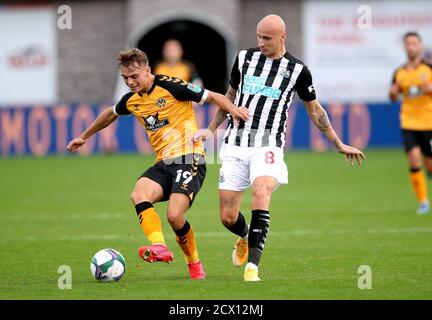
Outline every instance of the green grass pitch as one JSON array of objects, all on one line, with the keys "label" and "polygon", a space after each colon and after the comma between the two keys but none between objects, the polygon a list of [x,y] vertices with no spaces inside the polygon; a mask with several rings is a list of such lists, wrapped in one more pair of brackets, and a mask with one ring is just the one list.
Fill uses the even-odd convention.
[{"label": "green grass pitch", "polygon": [[[270,231],[260,265],[261,283],[243,283],[243,269],[231,266],[231,252],[235,239],[219,222],[217,185],[219,165],[210,164],[204,185],[187,217],[195,229],[199,252],[207,274],[205,281],[189,281],[183,257],[165,217],[166,203],[156,205],[163,222],[165,238],[175,257],[173,264],[148,264],[139,259],[136,248],[146,243],[129,197],[137,176],[153,163],[153,158],[140,155],[111,155],[86,157],[56,156],[42,158],[22,157],[0,159],[0,299],[217,299],[432,299],[432,215],[416,216],[417,204],[410,186],[405,155],[399,150],[366,150],[367,159],[362,167],[352,167],[344,162],[343,156],[335,152],[314,153],[305,151],[288,152],[285,157],[289,170],[289,184],[280,187],[272,196]],[[127,271],[118,283],[98,283],[91,277],[89,265],[94,253],[105,247],[112,247],[122,252],[126,259]],[[72,269],[72,290],[58,289],[58,267],[66,264]],[[360,275],[358,268],[362,265],[370,266],[372,273],[372,288],[360,290],[357,285]],[[243,198],[242,210],[250,220],[250,191]]]}]

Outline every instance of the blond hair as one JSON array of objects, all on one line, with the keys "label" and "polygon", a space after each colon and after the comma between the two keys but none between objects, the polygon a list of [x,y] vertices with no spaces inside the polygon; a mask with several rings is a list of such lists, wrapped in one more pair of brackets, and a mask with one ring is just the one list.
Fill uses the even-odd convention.
[{"label": "blond hair", "polygon": [[117,57],[118,66],[126,66],[126,67],[136,62],[140,65],[148,66],[148,58],[145,52],[137,48],[134,48],[123,51],[121,51]]}]

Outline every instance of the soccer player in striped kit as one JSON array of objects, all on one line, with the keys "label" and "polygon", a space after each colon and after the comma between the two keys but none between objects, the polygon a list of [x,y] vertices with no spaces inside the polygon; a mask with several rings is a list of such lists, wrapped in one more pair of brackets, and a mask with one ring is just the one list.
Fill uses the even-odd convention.
[{"label": "soccer player in striped kit", "polygon": [[[244,273],[244,281],[259,281],[258,266],[265,244],[270,222],[269,204],[272,192],[281,184],[288,183],[288,170],[283,158],[283,150],[287,120],[287,113],[295,91],[303,101],[311,120],[346,158],[353,165],[356,159],[360,165],[365,156],[360,150],[342,143],[330,124],[328,115],[317,100],[310,72],[303,62],[295,58],[287,52],[285,46],[286,30],[284,21],[278,15],[270,15],[263,18],[257,25],[258,48],[242,50],[238,54],[232,69],[230,84],[226,95],[235,105],[247,107],[251,116],[248,120],[236,123],[230,116],[220,153],[222,164],[219,181],[220,217],[224,226],[239,237],[234,247],[232,258],[234,266],[240,267],[247,261]],[[209,138],[226,117],[226,113],[218,111],[208,128],[200,130],[193,136],[196,140]],[[252,218],[249,226],[240,210],[241,201],[244,190],[250,186],[252,190]]]}]

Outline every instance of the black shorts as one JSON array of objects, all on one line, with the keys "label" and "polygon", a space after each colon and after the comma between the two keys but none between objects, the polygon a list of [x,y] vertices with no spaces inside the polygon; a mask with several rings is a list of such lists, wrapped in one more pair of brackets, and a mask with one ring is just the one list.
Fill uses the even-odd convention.
[{"label": "black shorts", "polygon": [[158,183],[162,187],[164,195],[162,201],[167,201],[172,193],[182,193],[188,195],[191,206],[204,181],[206,173],[206,166],[204,157],[199,154],[189,154],[177,158],[162,160],[156,163],[142,174],[139,178],[146,177]]},{"label": "black shorts", "polygon": [[403,143],[405,151],[408,152],[415,147],[419,146],[423,155],[430,157],[432,156],[432,131],[425,131],[407,130],[403,129],[402,132]]}]

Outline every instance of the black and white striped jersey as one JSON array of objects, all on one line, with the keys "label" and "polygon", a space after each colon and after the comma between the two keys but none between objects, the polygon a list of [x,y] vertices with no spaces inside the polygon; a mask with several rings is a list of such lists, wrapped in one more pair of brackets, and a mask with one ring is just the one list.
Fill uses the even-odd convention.
[{"label": "black and white striped jersey", "polygon": [[312,81],[312,77],[308,68],[298,59],[287,53],[280,59],[271,59],[262,54],[259,47],[240,51],[235,61],[231,74],[230,86],[237,91],[234,105],[243,106],[249,109],[251,116],[247,122],[241,120],[236,128],[230,116],[224,138],[226,144],[248,147],[261,147],[266,146],[283,147],[285,143],[285,135],[288,116],[288,111],[295,91],[303,101],[311,101],[317,98]]}]

